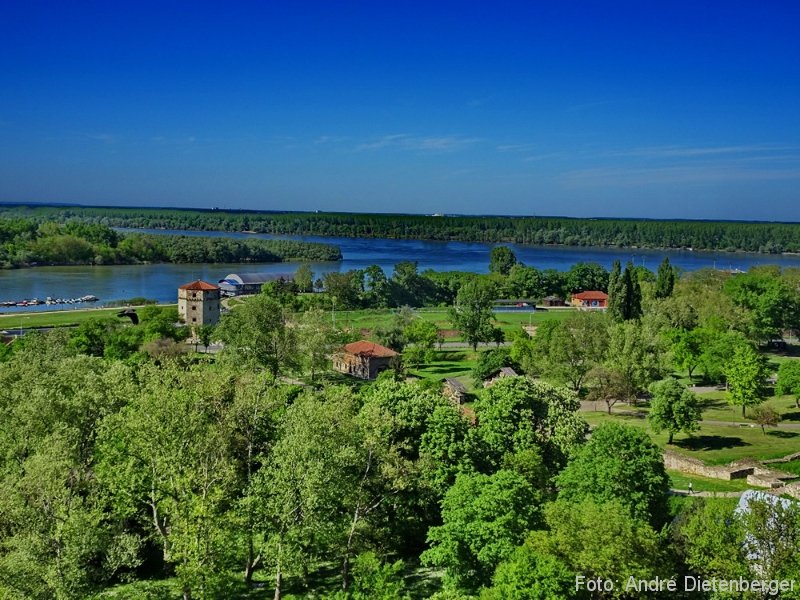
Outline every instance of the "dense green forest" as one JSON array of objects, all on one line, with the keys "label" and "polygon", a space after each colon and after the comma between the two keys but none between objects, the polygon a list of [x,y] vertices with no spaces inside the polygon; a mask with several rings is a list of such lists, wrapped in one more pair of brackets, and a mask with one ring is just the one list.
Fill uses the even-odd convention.
[{"label": "dense green forest", "polygon": [[107,225],[72,219],[64,222],[27,218],[0,217],[0,268],[10,268],[43,265],[127,264],[148,262],[195,263],[278,262],[289,260],[326,261],[341,260],[341,251],[333,245],[286,240],[236,239],[200,236],[154,235],[135,233],[120,233]]},{"label": "dense green forest", "polygon": [[544,244],[654,248],[692,248],[700,250],[745,251],[769,253],[800,252],[800,224],[768,223],[561,218],[557,217],[444,216],[425,216],[384,214],[261,212],[135,208],[4,205],[0,215],[21,216],[43,220],[77,219],[119,227],[236,231],[252,231],[269,234],[477,241],[484,242],[510,242],[524,244]]},{"label": "dense green forest", "polygon": [[[491,303],[504,287],[537,275],[515,263],[513,254],[494,252],[490,274],[464,278],[455,285],[449,319],[466,341],[510,341],[511,345],[475,352],[473,392],[463,406],[442,394],[439,354],[463,355],[466,350],[437,350],[437,327],[407,306],[392,313],[392,324],[369,335],[402,351],[402,358],[375,381],[363,382],[332,372],[330,356],[343,344],[367,334],[341,326],[324,307],[325,298],[424,302],[424,288],[410,266],[392,283],[371,272],[378,289],[340,286],[315,294],[303,293],[314,278],[308,270],[292,282],[274,282],[222,315],[219,325],[197,329],[198,340],[190,344],[173,308],[141,308],[138,326],[117,318],[90,320],[73,329],[29,334],[0,349],[0,597],[14,600],[110,598],[401,600],[548,600],[630,598],[764,598],[762,593],[646,592],[627,586],[628,578],[800,580],[800,503],[762,494],[750,498],[745,510],[735,510],[738,499],[671,495],[673,484],[662,457],[663,445],[702,456],[706,450],[797,449],[791,428],[762,433],[780,418],[799,420],[794,405],[800,395],[800,361],[783,356],[776,388],[792,398],[769,399],[766,380],[772,369],[762,345],[798,325],[798,272],[765,267],[738,275],[703,270],[678,277],[665,260],[657,275],[617,264],[609,274],[581,266],[571,273],[608,288],[613,298],[608,311],[561,311],[565,318],[544,320],[533,337],[521,329],[498,338]],[[700,377],[707,383],[726,383],[725,401],[761,424],[762,431],[717,430],[702,421],[700,398],[685,384]],[[649,409],[645,420],[611,413],[616,402]],[[500,366],[511,366],[524,376],[502,378],[484,389],[482,381]],[[598,578],[615,582],[613,593],[575,584]],[[581,399],[608,405],[608,414],[584,411]],[[218,355],[194,352],[212,341],[225,343]],[[800,584],[769,596],[797,600]],[[411,369],[432,364],[428,378]]]}]

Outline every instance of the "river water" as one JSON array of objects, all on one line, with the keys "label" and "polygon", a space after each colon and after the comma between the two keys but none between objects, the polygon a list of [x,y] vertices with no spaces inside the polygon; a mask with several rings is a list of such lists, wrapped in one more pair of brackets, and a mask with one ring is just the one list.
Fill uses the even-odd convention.
[{"label": "river water", "polygon": [[[163,302],[176,302],[178,285],[200,278],[215,282],[230,273],[259,272],[292,273],[298,264],[291,263],[266,264],[176,264],[58,267],[42,267],[13,270],[0,270],[0,301],[50,297],[72,298],[90,294],[100,297],[100,303],[137,297],[144,297]],[[420,271],[425,269],[488,272],[489,252],[495,244],[472,242],[445,242],[410,240],[274,236],[228,232],[196,232],[153,230],[136,230],[149,233],[175,233],[191,235],[296,239],[334,244],[341,248],[344,260],[333,263],[311,263],[316,277],[325,272],[362,268],[374,264],[381,265],[389,274],[397,261],[417,261]],[[550,246],[524,246],[511,244],[512,248],[519,260],[536,268],[566,270],[576,262],[596,262],[608,268],[616,258],[626,263],[629,259],[654,271],[665,255],[673,264],[685,270],[694,270],[707,267],[746,270],[754,265],[765,264],[800,267],[800,256],[739,253],[676,251]],[[2,307],[0,311],[20,311],[85,308],[87,304],[62,306]]]}]

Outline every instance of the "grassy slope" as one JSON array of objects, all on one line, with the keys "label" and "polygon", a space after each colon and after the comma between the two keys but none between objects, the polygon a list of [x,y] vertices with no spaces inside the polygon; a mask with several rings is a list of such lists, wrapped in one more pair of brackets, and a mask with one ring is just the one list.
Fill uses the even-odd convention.
[{"label": "grassy slope", "polygon": [[[77,325],[91,319],[113,317],[124,308],[116,307],[114,308],[90,309],[79,309],[55,311],[4,314],[0,316],[0,330],[8,330],[33,327],[53,327]],[[178,304],[159,305],[165,307],[174,307]]]},{"label": "grassy slope", "polygon": [[409,374],[425,379],[431,379],[440,380],[446,377],[454,378],[460,381],[471,391],[474,387],[472,381],[471,372],[477,362],[478,354],[468,350],[457,350],[444,350],[439,353],[436,361],[418,368],[409,368]]}]

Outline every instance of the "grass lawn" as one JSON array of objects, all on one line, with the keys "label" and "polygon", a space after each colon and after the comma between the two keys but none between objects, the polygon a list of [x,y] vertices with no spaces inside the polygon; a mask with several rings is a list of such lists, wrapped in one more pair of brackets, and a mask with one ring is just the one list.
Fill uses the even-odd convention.
[{"label": "grass lawn", "polygon": [[732,492],[743,491],[749,489],[755,489],[748,485],[745,480],[734,480],[728,481],[692,475],[684,474],[676,471],[668,470],[668,473],[671,479],[673,488],[684,490],[688,489],[688,485],[691,481],[694,492]]},{"label": "grass lawn", "polygon": [[[358,330],[368,330],[371,334],[376,328],[389,326],[397,309],[367,309],[369,310],[336,311],[332,316],[338,326]],[[520,329],[524,325],[536,325],[547,321],[562,320],[575,312],[571,310],[553,310],[530,313],[505,312],[495,313],[497,325],[507,334]],[[449,319],[448,308],[429,309],[425,308],[415,310],[415,314],[424,320],[432,322],[441,330],[452,330],[453,326]],[[447,337],[447,341],[461,341],[460,336]]]},{"label": "grass lawn", "polygon": [[771,465],[773,467],[779,470],[784,471],[795,474],[800,478],[800,459],[792,461],[785,463],[778,463]]},{"label": "grass lawn", "polygon": [[446,377],[455,378],[464,384],[472,392],[474,388],[472,381],[471,373],[477,362],[478,354],[470,350],[456,349],[447,349],[437,353],[437,360],[433,362],[417,368],[409,368],[409,374],[425,379],[431,379],[440,380]]},{"label": "grass lawn", "polygon": [[[728,405],[724,391],[715,391],[697,395],[703,407],[703,419],[720,421],[735,422],[750,421],[750,418],[742,419],[740,406]],[[782,418],[782,422],[800,422],[800,410],[796,407],[794,398],[790,396],[774,396],[764,401],[763,406],[771,406]]]},{"label": "grass lawn", "polygon": [[[697,394],[702,411],[702,419],[707,420],[734,423],[754,423],[749,416],[750,412],[748,407],[747,417],[743,418],[741,412],[741,407],[728,404],[725,391],[714,391]],[[800,423],[800,409],[796,407],[794,396],[771,396],[761,405],[772,407],[781,417],[781,422],[788,423]],[[639,402],[636,406],[632,407],[620,402],[614,406],[614,410],[633,410],[646,414],[650,411],[649,402]]]},{"label": "grass lawn", "polygon": [[[331,315],[337,326],[357,330],[369,330],[370,334],[378,327],[389,327],[397,310],[391,309],[364,309],[366,310],[336,311]],[[446,308],[435,310],[421,310],[415,311],[416,315],[427,321],[433,322],[440,329],[452,329]]]},{"label": "grass lawn", "polygon": [[[698,458],[708,464],[726,464],[735,460],[750,457],[757,459],[768,459],[782,457],[800,450],[800,431],[769,430],[764,435],[759,427],[718,426],[702,425],[700,430],[691,436],[684,434],[677,434],[670,449]],[[593,427],[611,420],[643,428],[648,432],[657,445],[665,448],[668,437],[667,433],[655,434],[650,430],[646,419],[630,416],[614,414],[610,415],[603,412],[587,412],[582,414]]]},{"label": "grass lawn", "polygon": [[[0,315],[0,330],[9,330],[34,327],[57,327],[78,325],[88,320],[99,318],[106,318],[114,316],[124,308],[115,306],[114,308],[89,309],[78,309],[55,311],[19,313]],[[173,308],[178,304],[159,305],[159,306]]]},{"label": "grass lawn", "polygon": [[576,313],[576,310],[568,309],[561,309],[557,310],[541,310],[531,313],[509,312],[498,312],[494,313],[499,327],[504,330],[515,329],[527,325],[535,325],[550,321],[561,321]]}]

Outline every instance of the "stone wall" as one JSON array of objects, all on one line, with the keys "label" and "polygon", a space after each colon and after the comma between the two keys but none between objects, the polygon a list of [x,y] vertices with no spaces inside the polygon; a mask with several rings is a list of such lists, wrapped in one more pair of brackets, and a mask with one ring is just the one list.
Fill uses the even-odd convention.
[{"label": "stone wall", "polygon": [[697,459],[685,456],[667,449],[664,453],[664,461],[667,469],[674,470],[684,473],[722,480],[740,479],[744,479],[749,475],[753,473],[753,467],[744,466],[746,467],[732,465],[724,466],[708,465]]},{"label": "stone wall", "polygon": [[780,471],[766,466],[762,463],[752,458],[742,459],[723,466],[715,465],[707,465],[698,459],[686,456],[670,450],[664,450],[664,462],[666,468],[688,474],[729,481],[735,479],[745,479],[749,485],[767,488],[782,488],[788,480],[795,478],[793,474]]}]

